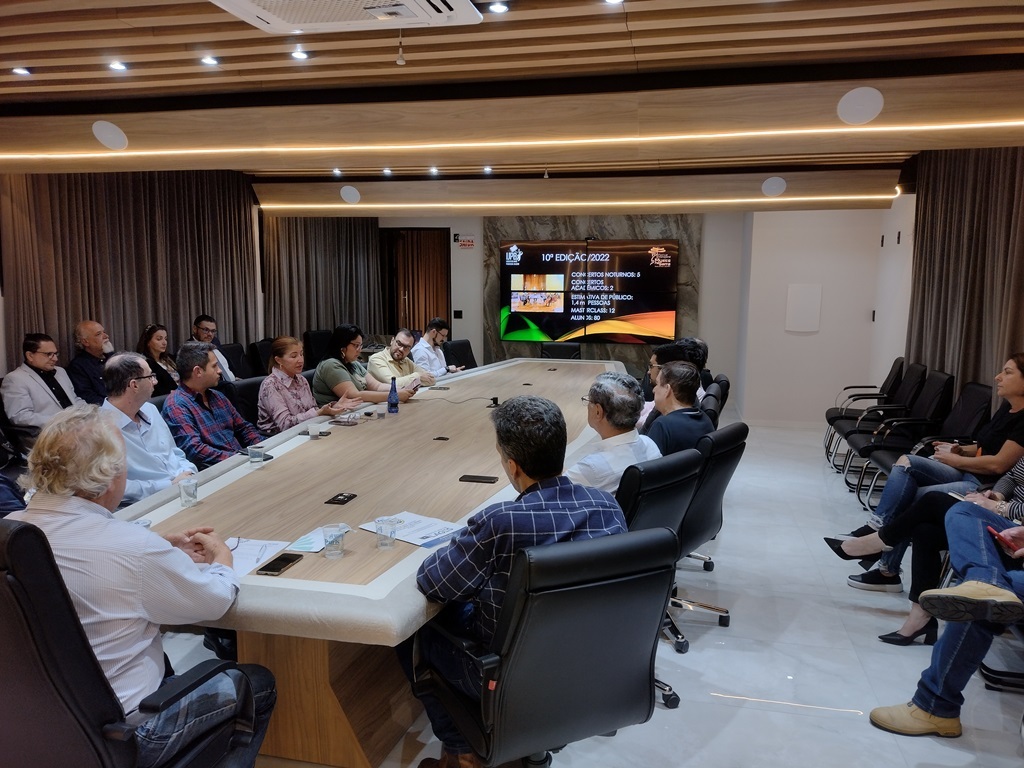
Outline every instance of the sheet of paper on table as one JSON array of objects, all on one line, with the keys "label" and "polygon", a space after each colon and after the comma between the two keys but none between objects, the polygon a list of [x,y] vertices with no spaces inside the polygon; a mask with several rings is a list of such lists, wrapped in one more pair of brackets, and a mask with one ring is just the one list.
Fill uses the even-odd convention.
[{"label": "sheet of paper on table", "polygon": [[[450,540],[463,526],[439,519],[419,515],[406,511],[392,515],[402,520],[397,529],[396,539],[418,546],[429,547],[436,546]],[[358,526],[360,529],[375,533],[376,529],[374,520]]]},{"label": "sheet of paper on table", "polygon": [[289,542],[251,539],[233,537],[226,540],[228,547],[232,549],[233,561],[233,569],[239,577],[245,576],[253,571],[260,565],[268,561],[284,550],[289,547]]}]

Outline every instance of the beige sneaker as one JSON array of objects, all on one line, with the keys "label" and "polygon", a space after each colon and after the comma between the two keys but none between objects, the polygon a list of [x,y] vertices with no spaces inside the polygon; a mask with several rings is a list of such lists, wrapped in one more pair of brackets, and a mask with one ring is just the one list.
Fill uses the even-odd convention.
[{"label": "beige sneaker", "polygon": [[894,733],[912,736],[935,735],[952,738],[962,735],[962,728],[959,718],[948,718],[935,716],[909,702],[905,704],[877,708],[871,711],[869,717],[871,723],[880,729]]},{"label": "beige sneaker", "polygon": [[935,617],[948,621],[961,622],[983,620],[1004,624],[1014,623],[1024,619],[1024,605],[1014,592],[979,581],[966,581],[954,587],[930,590],[921,593],[919,603],[922,608]]}]

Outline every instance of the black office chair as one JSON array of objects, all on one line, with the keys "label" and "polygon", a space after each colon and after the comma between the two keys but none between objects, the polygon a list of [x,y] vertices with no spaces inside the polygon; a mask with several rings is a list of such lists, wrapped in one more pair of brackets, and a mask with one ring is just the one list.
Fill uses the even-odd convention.
[{"label": "black office chair", "polygon": [[328,350],[330,339],[332,335],[332,330],[308,330],[303,333],[302,337],[304,350],[305,369],[315,369]]},{"label": "black office chair", "polygon": [[[713,571],[714,563],[711,557],[700,553],[696,550],[717,536],[723,524],[723,501],[725,493],[745,450],[745,441],[750,430],[744,422],[736,422],[706,435],[699,440],[696,448],[704,458],[699,484],[678,532],[681,552],[687,553],[686,557],[701,561],[704,571]],[[670,605],[677,607],[688,606],[717,614],[719,626],[728,627],[730,623],[730,612],[726,608],[693,600],[678,598],[674,593]]]},{"label": "black office chair", "polygon": [[240,379],[248,377],[251,373],[249,366],[245,359],[245,351],[243,345],[239,343],[229,343],[220,345],[219,351],[223,354],[236,378]]},{"label": "black office chair", "polygon": [[826,432],[826,455],[829,462],[840,472],[845,456],[837,462],[837,454],[845,439],[845,435],[853,432],[866,430],[871,431],[880,424],[885,418],[906,415],[916,400],[924,384],[928,369],[922,364],[911,364],[906,370],[900,384],[891,395],[855,395],[850,398],[852,402],[867,401],[870,407],[862,410],[845,407],[843,416],[832,421]]},{"label": "black office chair", "polygon": [[255,426],[258,421],[258,408],[259,390],[266,375],[259,375],[234,382],[237,401],[235,405],[240,415],[251,424]]},{"label": "black office chair", "polygon": [[250,376],[267,375],[270,358],[273,338],[265,338],[259,341],[250,343],[248,350],[248,359]]},{"label": "black office chair", "polygon": [[560,359],[577,360],[581,359],[581,344],[578,342],[541,342],[541,359]]},{"label": "black office chair", "polygon": [[704,398],[700,402],[698,406],[708,417],[712,423],[717,430],[719,421],[721,409],[719,398],[712,394],[705,394]]},{"label": "black office chair", "polygon": [[158,411],[162,411],[165,402],[168,395],[161,395],[150,398],[148,402],[154,405]]},{"label": "black office chair", "polygon": [[469,369],[478,367],[472,348],[470,341],[467,339],[454,339],[442,343],[442,349],[447,365],[452,365]]},{"label": "black office chair", "polygon": [[[631,531],[665,527],[678,533],[682,529],[683,521],[698,486],[704,461],[702,454],[697,449],[689,449],[628,467],[622,475],[616,495]],[[670,636],[677,651],[684,652],[688,649],[688,642],[667,610],[663,617],[662,629]],[[661,692],[664,703],[670,708],[678,707],[679,698],[668,684],[656,678],[655,685]],[[676,559],[685,556],[689,552],[677,551]]]},{"label": "black office chair", "polygon": [[992,386],[970,381],[963,389],[940,428],[930,434],[921,434],[930,422],[907,419],[894,419],[874,436],[875,448],[868,453],[856,485],[858,498],[866,509],[873,510],[872,496],[877,489],[881,478],[887,478],[899,457],[907,453],[927,456],[932,452],[931,443],[935,441],[953,441],[959,439],[969,439],[991,419]]},{"label": "black office chair", "polygon": [[[897,409],[895,415],[875,425],[861,426],[844,430],[842,435],[848,447],[840,470],[849,489],[854,490],[857,484],[851,478],[851,473],[859,473],[864,460],[876,447],[872,442],[875,432],[887,429],[886,425],[901,419],[908,427],[912,423],[918,426],[917,436],[938,430],[952,407],[955,380],[951,374],[939,371],[930,371],[912,406],[908,410]],[[881,409],[883,413],[888,413],[884,406],[877,406],[875,410]],[[837,426],[845,422],[837,422]]]},{"label": "black office chair", "polygon": [[495,636],[487,648],[477,648],[469,641],[447,634],[481,670],[482,682],[479,701],[451,688],[444,679],[425,663],[416,668],[416,691],[429,692],[441,701],[473,749],[490,766],[532,755],[531,764],[548,765],[551,757],[543,753],[591,736],[609,734],[620,728],[648,721],[654,710],[653,673],[658,634],[675,571],[677,545],[674,533],[659,527],[587,540],[530,547],[516,554]]},{"label": "black office chair", "polygon": [[714,379],[714,383],[718,384],[721,391],[720,403],[723,410],[727,403],[731,386],[729,378],[724,374],[718,374]]},{"label": "black office chair", "polygon": [[[5,765],[38,768],[134,768],[136,762],[135,727],[165,709],[217,674],[236,667],[233,663],[214,660],[204,662],[144,699],[138,712],[127,718],[93,653],[44,535],[34,525],[0,519],[0,676],[5,690],[0,699],[0,754]],[[251,736],[254,712],[251,694],[241,716],[214,728],[167,762],[161,768],[204,768],[218,765],[234,741],[241,744]]]},{"label": "black office chair", "polygon": [[830,461],[836,438],[836,432],[833,426],[837,421],[855,420],[863,416],[868,406],[884,403],[905,403],[912,402],[923,383],[927,370],[926,366],[919,364],[912,364],[903,369],[903,358],[897,358],[881,386],[876,389],[865,385],[855,385],[843,389],[836,397],[834,406],[826,411],[826,427],[823,439],[823,446]]}]

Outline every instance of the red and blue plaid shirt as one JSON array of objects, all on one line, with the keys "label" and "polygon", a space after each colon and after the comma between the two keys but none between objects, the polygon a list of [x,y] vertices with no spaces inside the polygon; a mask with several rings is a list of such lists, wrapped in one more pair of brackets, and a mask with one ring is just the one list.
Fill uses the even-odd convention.
[{"label": "red and blue plaid shirt", "polygon": [[202,401],[199,394],[183,383],[168,395],[163,406],[162,414],[178,447],[182,449],[188,459],[201,468],[215,464],[243,451],[244,447],[258,443],[264,438],[253,425],[243,419],[225,396],[213,389],[206,390],[209,408]]}]

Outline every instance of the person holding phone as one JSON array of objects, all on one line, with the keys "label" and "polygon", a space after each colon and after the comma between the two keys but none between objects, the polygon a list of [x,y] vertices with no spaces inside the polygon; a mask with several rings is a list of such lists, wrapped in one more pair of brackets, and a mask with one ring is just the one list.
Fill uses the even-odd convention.
[{"label": "person holding phone", "polygon": [[[1024,352],[1016,352],[1011,355],[995,378],[997,395],[1004,400],[988,423],[972,436],[975,442],[969,445],[946,442],[933,443],[933,456],[903,455],[893,466],[876,510],[866,524],[848,534],[840,534],[835,539],[864,536],[880,529],[929,491],[950,491],[966,493],[993,482],[1009,470],[1024,454]],[[899,567],[907,548],[901,543],[882,556],[877,569],[849,576],[848,586],[865,590],[899,592],[903,590]]]},{"label": "person holding phone", "polygon": [[940,584],[943,562],[943,552],[949,549],[946,520],[950,509],[964,503],[984,509],[1014,523],[1024,520],[1024,457],[1016,462],[1009,472],[998,480],[991,490],[968,493],[961,498],[953,492],[929,492],[893,520],[872,534],[844,541],[825,539],[836,554],[845,559],[869,558],[906,542],[912,543],[912,577],[909,595],[911,610],[903,624],[897,631],[878,636],[884,642],[897,645],[908,645],[922,635],[926,644],[935,643],[938,631],[937,620],[920,605],[920,595]]},{"label": "person holding phone", "polygon": [[[961,735],[960,711],[964,701],[962,693],[971,677],[980,666],[996,634],[1002,632],[1005,625],[1024,620],[1024,569],[1024,527],[982,504],[965,501],[954,505],[947,514],[945,521],[951,565],[965,580],[955,587],[925,591],[920,596],[921,606],[931,615],[948,623],[933,649],[929,667],[923,672],[912,700],[905,704],[876,708],[870,712],[870,722],[880,729],[903,735],[934,735],[956,737]],[[1007,538],[1011,547],[1005,548],[988,532],[989,528]],[[1006,501],[985,498],[997,506]]]}]

